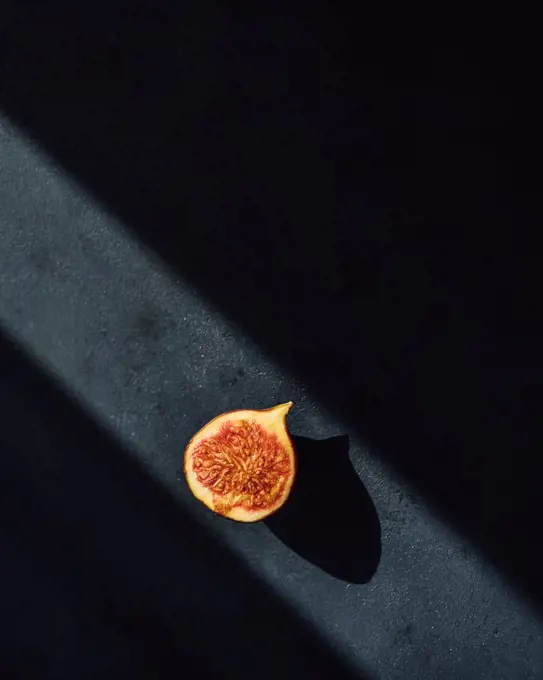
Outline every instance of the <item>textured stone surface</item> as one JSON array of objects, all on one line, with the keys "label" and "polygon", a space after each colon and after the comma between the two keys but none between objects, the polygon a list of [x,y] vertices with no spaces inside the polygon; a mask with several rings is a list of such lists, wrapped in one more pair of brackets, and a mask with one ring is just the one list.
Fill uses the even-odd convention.
[{"label": "textured stone surface", "polygon": [[[0,125],[0,324],[3,331],[49,371],[57,383],[128,450],[191,517],[206,527],[256,575],[371,677],[386,679],[536,679],[543,677],[543,642],[540,616],[496,571],[491,562],[432,515],[423,499],[378,459],[351,426],[329,413],[305,386],[258,349],[251,339],[130,235],[129,225],[124,225],[2,117]],[[264,407],[291,399],[296,403],[289,420],[293,434],[317,440],[350,434],[350,457],[378,512],[382,537],[382,551],[376,572],[367,583],[347,583],[313,564],[282,543],[264,524],[243,527],[214,516],[193,499],[178,475],[183,447],[195,431],[215,415],[231,408]],[[133,593],[150,591],[162,602],[174,597],[175,576],[170,573],[162,542],[156,553],[163,563],[162,584],[145,582],[140,570],[134,570]],[[48,626],[48,610],[67,618],[58,630],[69,630],[73,604],[68,593],[65,603],[55,599],[27,617],[28,626]],[[78,623],[71,638],[38,652],[46,659],[74,651],[88,633]],[[135,543],[130,543],[125,562],[113,566],[124,578],[131,579],[132,562],[139,559]],[[129,516],[110,517],[121,537]],[[63,471],[43,472],[43,484],[52,484]],[[346,540],[364,546],[365,536],[352,532]],[[127,484],[124,502],[138,505]],[[155,541],[152,516],[145,541]],[[39,577],[49,583],[61,576],[45,572]],[[40,455],[39,436],[34,450],[26,449],[26,456]],[[96,560],[108,563],[108,543]],[[36,503],[41,498],[40,477],[36,480]],[[67,471],[66,483],[74,484],[74,473]],[[43,493],[44,503],[54,503],[54,497]],[[236,590],[229,594],[235,607]],[[33,428],[32,409],[27,428]]]}]

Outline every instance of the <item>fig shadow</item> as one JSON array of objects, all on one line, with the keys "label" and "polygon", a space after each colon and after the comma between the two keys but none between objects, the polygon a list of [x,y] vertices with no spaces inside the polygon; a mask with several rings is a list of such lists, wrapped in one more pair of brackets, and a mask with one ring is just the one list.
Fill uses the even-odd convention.
[{"label": "fig shadow", "polygon": [[323,440],[315,440],[299,436],[292,437],[298,458],[297,477],[289,499],[279,511],[264,521],[269,530],[287,546],[302,557],[336,578],[353,583],[367,583],[376,571],[381,556],[381,530],[379,518],[371,497],[356,472],[349,458],[349,438],[346,434]]}]

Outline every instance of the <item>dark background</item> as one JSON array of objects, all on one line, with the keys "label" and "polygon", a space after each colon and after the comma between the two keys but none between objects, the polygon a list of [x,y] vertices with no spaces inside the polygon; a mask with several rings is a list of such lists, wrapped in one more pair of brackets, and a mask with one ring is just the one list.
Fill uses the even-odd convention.
[{"label": "dark background", "polygon": [[[211,303],[368,444],[443,521],[466,538],[538,612],[543,604],[542,559],[538,546],[542,468],[536,406],[541,377],[536,268],[539,260],[523,228],[533,195],[526,130],[522,126],[522,92],[527,76],[527,49],[512,55],[513,22],[494,14],[459,16],[385,7],[360,16],[346,3],[318,3],[300,11],[275,5],[243,10],[229,4],[138,3],[115,0],[107,4],[6,3],[0,28],[0,109],[180,276]],[[338,561],[327,565],[325,555],[332,539],[299,544],[307,516],[292,538],[297,519],[269,526],[279,539],[328,573],[360,584],[369,581],[379,562],[379,526],[371,499],[346,508]],[[233,408],[246,394],[247,378],[239,380],[226,371],[218,382],[228,388]],[[151,328],[143,322],[138,341],[150,343],[163,320],[155,318]],[[348,542],[356,527],[367,540]],[[218,405],[211,397],[205,404],[210,417]],[[196,425],[198,408],[183,405]],[[365,566],[357,559],[367,549]]]}]

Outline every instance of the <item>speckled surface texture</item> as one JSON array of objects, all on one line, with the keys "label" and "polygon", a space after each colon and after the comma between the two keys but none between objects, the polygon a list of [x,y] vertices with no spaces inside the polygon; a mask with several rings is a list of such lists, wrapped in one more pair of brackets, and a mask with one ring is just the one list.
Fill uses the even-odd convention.
[{"label": "speckled surface texture", "polygon": [[[208,17],[190,15],[195,32],[165,31],[168,3],[155,12],[137,2],[131,10],[116,1],[109,10],[71,18],[75,32],[42,63],[36,43],[15,40],[30,25],[30,37],[38,35],[40,16],[8,6],[3,26],[5,79],[0,86],[0,291],[2,454],[4,461],[7,573],[8,663],[21,678],[178,677],[181,670],[200,662],[215,677],[255,677],[242,661],[264,664],[261,677],[358,677],[362,680],[540,680],[543,676],[542,610],[534,482],[542,465],[528,458],[533,379],[503,363],[502,327],[478,312],[488,290],[478,284],[476,259],[466,261],[457,296],[450,252],[468,243],[475,259],[483,246],[462,234],[437,248],[432,219],[438,200],[453,201],[449,184],[436,183],[421,213],[419,187],[443,133],[440,107],[453,108],[465,148],[443,147],[453,163],[467,153],[472,164],[455,186],[476,219],[500,182],[493,152],[473,144],[469,131],[492,110],[489,128],[499,124],[501,114],[480,98],[476,115],[466,102],[472,95],[419,79],[412,88],[435,87],[419,157],[406,140],[391,180],[396,202],[386,207],[382,186],[391,152],[404,138],[384,104],[405,102],[404,115],[417,119],[417,99],[398,86],[370,111],[351,103],[355,66],[327,31],[328,68],[320,86],[308,63],[320,32],[309,30],[298,55],[304,77],[285,76],[296,49],[282,52],[262,27],[251,38],[242,20],[216,8]],[[266,407],[291,398],[296,403],[289,420],[305,465],[292,506],[264,524],[242,526],[215,517],[192,498],[179,474],[183,446],[206,421],[227,409]],[[260,50],[274,53],[266,79],[270,102],[259,89],[260,73],[242,58],[244,40],[249,53],[268,65]],[[383,70],[364,74],[374,96],[381,93],[394,61],[385,61]],[[144,67],[150,47],[158,48],[154,66],[172,50],[178,62],[153,74]],[[170,83],[177,73],[191,97],[185,111]],[[334,141],[319,131],[318,106],[333,120]],[[524,329],[519,310],[507,350],[513,352]],[[87,52],[106,16],[110,21],[93,59]],[[281,39],[296,46],[303,23],[294,23]],[[347,147],[372,159],[359,168],[349,163]],[[345,223],[363,218],[371,225],[363,236]],[[413,179],[409,199],[399,190],[403,171]],[[263,160],[282,164],[282,172],[258,171]],[[245,112],[242,124],[229,108],[237,98]],[[519,425],[517,394],[529,401]],[[448,219],[457,220],[463,207],[451,202]],[[499,449],[516,437],[516,457]],[[219,628],[221,641],[213,652],[209,634]],[[356,137],[360,120],[374,128]],[[291,94],[304,82],[311,93]]]}]

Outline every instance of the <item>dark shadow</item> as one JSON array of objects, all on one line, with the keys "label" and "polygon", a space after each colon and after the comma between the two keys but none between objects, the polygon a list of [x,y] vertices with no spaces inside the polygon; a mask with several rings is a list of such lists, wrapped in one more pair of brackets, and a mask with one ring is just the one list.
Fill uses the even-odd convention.
[{"label": "dark shadow", "polygon": [[106,3],[38,3],[9,2],[0,28],[0,107],[176,270],[308,386],[326,405],[358,428],[377,454],[404,476],[438,513],[469,538],[542,607],[543,552],[534,549],[534,528],[541,527],[540,481],[543,477],[538,400],[541,358],[538,248],[529,245],[521,228],[536,192],[525,161],[531,141],[518,125],[517,92],[530,61],[505,69],[499,49],[509,43],[508,24],[497,13],[474,16],[417,15],[409,4],[401,13],[372,8],[361,18],[345,3],[312,3],[311,12],[298,16],[274,6],[243,11],[221,4],[115,0]]},{"label": "dark shadow", "polygon": [[320,441],[299,437],[293,437],[299,464],[296,481],[288,501],[282,509],[265,521],[269,529],[284,543],[301,556],[335,577],[355,583],[366,583],[371,579],[378,565],[381,551],[381,533],[379,519],[374,505],[366,489],[355,471],[349,458],[349,439],[347,434]]},{"label": "dark shadow", "polygon": [[259,677],[342,678],[353,680],[362,677],[343,662],[321,637],[288,608],[236,558],[189,515],[139,464],[99,427],[30,360],[0,336],[0,555],[0,581],[2,585],[2,673],[6,678],[72,680],[104,678],[254,678],[257,667]]}]

